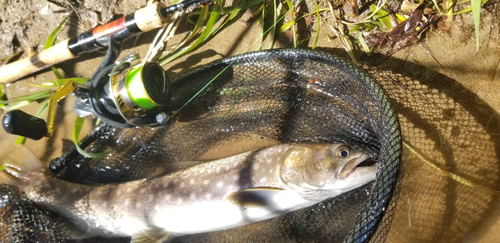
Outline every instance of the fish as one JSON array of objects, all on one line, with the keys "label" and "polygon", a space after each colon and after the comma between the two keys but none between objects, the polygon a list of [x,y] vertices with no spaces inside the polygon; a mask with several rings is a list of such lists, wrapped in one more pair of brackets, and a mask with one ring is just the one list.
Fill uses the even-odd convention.
[{"label": "fish", "polygon": [[183,170],[153,177],[118,183],[95,185],[73,183],[59,179],[46,170],[42,163],[29,148],[23,145],[17,145],[9,160],[4,163],[5,170],[0,172],[0,182],[18,186],[30,200],[55,212],[67,219],[79,230],[79,238],[99,236],[104,237],[132,237],[132,242],[160,242],[175,236],[222,230],[245,225],[276,217],[285,213],[313,205],[364,185],[375,179],[378,166],[376,162],[361,151],[342,143],[285,143],[244,153],[222,159],[207,161],[193,165]]}]

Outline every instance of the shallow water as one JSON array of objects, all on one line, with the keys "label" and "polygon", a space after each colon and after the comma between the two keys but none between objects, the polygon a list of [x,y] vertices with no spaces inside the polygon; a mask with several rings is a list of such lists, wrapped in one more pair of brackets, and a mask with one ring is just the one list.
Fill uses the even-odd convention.
[{"label": "shallow water", "polygon": [[[477,53],[468,20],[457,22],[451,29],[451,38],[446,34],[430,34],[424,43],[430,53],[420,44],[402,50],[389,60],[379,56],[368,58],[372,64],[378,64],[379,68],[389,67],[412,74],[427,85],[428,89],[419,83],[403,83],[404,87],[386,80],[386,85],[399,107],[404,139],[421,150],[428,158],[447,170],[487,188],[500,191],[500,149],[500,128],[498,118],[500,111],[500,67],[494,66],[500,55],[498,27],[491,29],[493,18],[487,18],[481,33],[481,47]],[[498,194],[482,189],[475,189],[454,180],[423,162],[418,156],[405,148],[403,158],[405,173],[393,222],[387,242],[435,242],[439,241],[492,242],[500,237],[500,214]],[[247,47],[259,40],[260,27],[255,23],[249,26],[236,22],[199,49],[165,67],[171,75],[184,71],[195,65],[207,63],[225,56],[256,50],[256,45]],[[63,150],[68,148],[62,139],[70,139],[75,115],[72,111],[73,98],[71,97],[60,103],[54,137],[35,142],[29,140],[27,145],[33,148],[38,156],[47,161],[60,155]],[[71,76],[89,76],[101,61],[101,57],[94,55],[60,65],[61,69]],[[34,90],[30,84],[39,83],[53,79],[53,73],[45,72],[25,79],[9,86],[7,90],[12,97]],[[319,44],[321,50],[345,55],[339,44],[336,40],[329,41],[325,33],[332,35],[325,26],[321,33]],[[0,156],[4,156],[15,140],[14,136],[7,135],[1,130],[0,135]],[[139,38],[140,47],[124,50],[124,55],[134,50],[144,55],[148,47],[147,42],[152,39],[153,34],[146,34]],[[461,137],[446,128],[454,126],[469,132]],[[275,47],[290,46],[291,42],[281,40]],[[33,114],[37,108],[36,104],[23,109]],[[406,102],[416,102],[411,110],[404,110]],[[457,117],[447,120],[451,109]],[[89,120],[83,135],[92,127]],[[438,76],[431,71],[438,71]]]}]

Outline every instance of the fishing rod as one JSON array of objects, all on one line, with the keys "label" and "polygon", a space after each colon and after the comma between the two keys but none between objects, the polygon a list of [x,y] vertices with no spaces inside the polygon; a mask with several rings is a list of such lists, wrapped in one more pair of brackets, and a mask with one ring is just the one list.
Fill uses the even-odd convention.
[{"label": "fishing rod", "polygon": [[89,31],[85,32],[74,38],[69,38],[31,57],[25,58],[9,64],[0,67],[0,83],[9,83],[32,73],[46,68],[64,61],[75,58],[85,53],[93,52],[105,48],[109,45],[109,40],[108,36],[115,35],[115,41],[123,41],[133,36],[159,28],[169,21],[171,16],[174,12],[192,9],[200,5],[208,5],[213,0],[187,0],[171,6],[166,6],[160,2],[156,2],[125,16],[118,19],[96,27]]},{"label": "fishing rod", "polygon": [[[123,41],[132,36],[160,26],[171,13],[202,4],[206,4],[211,0],[189,0],[166,8],[160,3],[153,4],[153,7],[149,6],[104,25],[98,26],[92,30],[84,33],[73,39],[69,39],[55,46],[56,50],[62,46],[72,55],[58,54],[59,61],[66,60],[60,57],[68,58],[107,47],[108,49],[102,62],[85,84],[68,81],[61,86],[49,99],[47,121],[36,117],[19,110],[8,111],[1,122],[7,133],[19,135],[35,140],[52,136],[56,107],[58,101],[72,93],[77,97],[73,107],[79,118],[92,115],[100,119],[106,124],[116,127],[158,126],[166,123],[171,115],[169,109],[161,109],[168,105],[172,96],[172,86],[169,78],[161,66],[153,62],[148,62],[134,67],[133,62],[139,59],[138,54],[132,53],[117,61]],[[50,48],[40,54],[44,56],[55,51]],[[146,16],[152,16],[154,12],[156,15],[146,21]]]}]

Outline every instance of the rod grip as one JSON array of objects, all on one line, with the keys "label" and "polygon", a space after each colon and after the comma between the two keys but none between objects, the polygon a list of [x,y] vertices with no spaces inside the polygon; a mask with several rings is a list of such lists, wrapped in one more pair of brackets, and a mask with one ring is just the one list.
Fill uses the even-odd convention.
[{"label": "rod grip", "polygon": [[5,114],[3,119],[2,124],[4,128],[7,133],[12,134],[23,136],[34,140],[38,140],[42,138],[48,134],[47,124],[44,120],[30,115],[20,110],[14,110]]},{"label": "rod grip", "polygon": [[68,43],[70,39],[67,39],[31,57],[25,58],[6,65],[0,67],[0,83],[8,83],[16,80],[37,71],[61,62],[78,57],[71,52],[68,47]]},{"label": "rod grip", "polygon": [[160,2],[155,2],[154,4],[150,4],[143,8],[138,10],[134,14],[134,18],[136,22],[137,27],[143,32],[147,32],[149,31],[163,26],[163,24],[167,22],[170,17],[164,17],[161,13],[162,9],[167,8],[164,4]]}]

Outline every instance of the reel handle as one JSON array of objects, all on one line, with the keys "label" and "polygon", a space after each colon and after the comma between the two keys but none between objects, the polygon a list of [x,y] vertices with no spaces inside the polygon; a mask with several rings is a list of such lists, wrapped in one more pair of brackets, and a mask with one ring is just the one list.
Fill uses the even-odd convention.
[{"label": "reel handle", "polygon": [[20,110],[14,110],[5,114],[2,123],[3,127],[7,133],[12,134],[23,136],[34,140],[38,140],[48,135],[47,123],[42,119],[28,114]]}]

